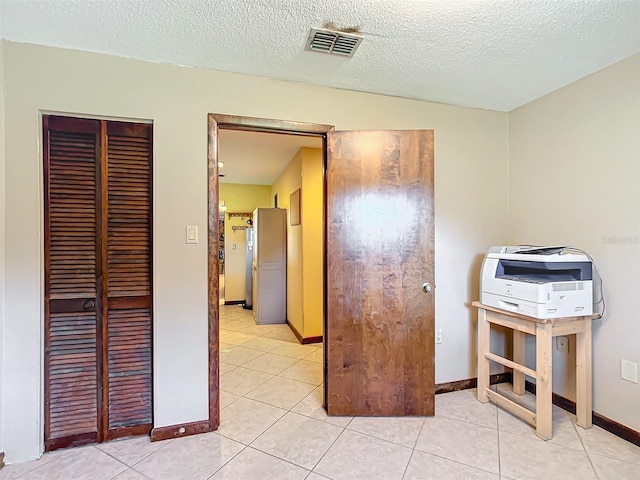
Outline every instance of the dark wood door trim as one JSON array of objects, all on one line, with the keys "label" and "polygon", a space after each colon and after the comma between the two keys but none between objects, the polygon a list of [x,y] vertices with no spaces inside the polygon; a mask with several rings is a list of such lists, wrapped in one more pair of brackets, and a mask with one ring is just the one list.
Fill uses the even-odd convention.
[{"label": "dark wood door trim", "polygon": [[219,236],[219,188],[218,165],[218,123],[214,115],[209,114],[208,119],[208,350],[209,354],[208,363],[208,373],[209,377],[208,388],[209,431],[217,430],[219,423],[219,266],[218,252]]},{"label": "dark wood door trim", "polygon": [[100,312],[98,316],[97,333],[99,337],[96,354],[98,359],[97,379],[100,386],[100,393],[98,397],[98,444],[106,441],[107,436],[108,416],[109,394],[108,381],[104,378],[105,372],[109,371],[107,355],[108,333],[107,319],[108,311],[108,301],[105,287],[108,283],[108,255],[106,246],[108,242],[108,179],[106,120],[100,120],[99,161],[97,167],[97,175],[96,180],[99,187],[97,191],[96,210],[100,216],[96,238],[96,262],[99,274],[97,278],[97,287],[98,295],[96,301],[96,309]]},{"label": "dark wood door trim", "polygon": [[323,135],[327,132],[334,129],[334,126],[330,125],[305,123],[255,117],[250,117],[221,114],[209,114],[209,119],[214,120],[219,128],[234,130],[251,131],[266,133],[281,133],[295,135]]},{"label": "dark wood door trim", "polygon": [[[315,124],[253,117],[249,117],[209,113],[208,118],[208,299],[208,339],[209,361],[209,431],[217,430],[219,423],[219,316],[219,262],[218,255],[219,231],[218,213],[219,195],[218,158],[218,129],[223,129],[310,136],[318,136],[323,138],[323,171],[326,171],[326,133],[334,129],[333,125]],[[323,179],[323,188],[326,194],[326,183]],[[327,235],[323,232],[323,243]]]}]

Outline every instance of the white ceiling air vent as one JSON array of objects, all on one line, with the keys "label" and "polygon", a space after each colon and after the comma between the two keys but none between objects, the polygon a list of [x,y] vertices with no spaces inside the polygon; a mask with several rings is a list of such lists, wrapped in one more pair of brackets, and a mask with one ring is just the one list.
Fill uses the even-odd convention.
[{"label": "white ceiling air vent", "polygon": [[355,52],[362,41],[363,37],[359,35],[351,33],[345,33],[333,30],[316,28],[312,28],[309,35],[306,46],[306,50],[328,53],[342,56],[351,57]]}]

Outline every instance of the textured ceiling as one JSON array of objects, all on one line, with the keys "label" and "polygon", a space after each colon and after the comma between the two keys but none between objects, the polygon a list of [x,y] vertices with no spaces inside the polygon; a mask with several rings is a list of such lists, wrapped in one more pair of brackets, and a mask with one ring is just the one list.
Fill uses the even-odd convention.
[{"label": "textured ceiling", "polygon": [[[348,2],[337,0],[116,0],[106,1],[72,0],[0,0],[0,34],[8,40],[99,52],[152,61],[200,67],[466,106],[508,111],[640,51],[640,0],[356,0]],[[347,59],[303,50],[310,27],[321,25],[332,20],[338,27],[359,26],[366,37],[353,58]]]},{"label": "textured ceiling", "polygon": [[320,137],[309,137],[294,135],[240,131],[219,129],[219,135],[218,158],[224,165],[219,171],[225,175],[219,179],[223,183],[230,183],[264,185],[272,185],[301,147],[309,147],[322,148],[322,141]]}]

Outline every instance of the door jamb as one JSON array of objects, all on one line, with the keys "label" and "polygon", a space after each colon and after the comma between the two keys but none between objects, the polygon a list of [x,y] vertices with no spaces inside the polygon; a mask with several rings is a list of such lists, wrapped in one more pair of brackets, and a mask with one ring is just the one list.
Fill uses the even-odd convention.
[{"label": "door jamb", "polygon": [[[217,430],[220,422],[219,399],[219,262],[218,254],[219,240],[218,206],[219,202],[218,153],[218,129],[222,129],[322,137],[323,147],[323,189],[324,193],[323,236],[323,244],[325,244],[324,269],[326,273],[326,197],[327,133],[335,129],[333,125],[315,124],[262,118],[208,113],[208,238],[208,370],[209,382],[208,389],[209,431]],[[324,316],[323,323],[326,337],[326,313],[327,309],[326,280],[325,274],[323,289]],[[326,357],[326,341],[325,343],[325,359]]]}]

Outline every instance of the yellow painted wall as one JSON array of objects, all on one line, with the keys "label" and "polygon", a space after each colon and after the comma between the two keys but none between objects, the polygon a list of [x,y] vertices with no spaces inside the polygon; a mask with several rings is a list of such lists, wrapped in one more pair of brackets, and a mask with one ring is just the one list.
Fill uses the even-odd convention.
[{"label": "yellow painted wall", "polygon": [[[246,258],[245,254],[246,238],[244,230],[233,231],[232,226],[237,225],[247,225],[248,218],[234,217],[230,218],[225,214],[225,301],[236,301],[245,300],[246,284]],[[235,212],[253,212],[254,208],[271,206],[271,186],[255,185],[227,184],[221,182],[219,199],[226,205],[226,213]]]},{"label": "yellow painted wall", "polygon": [[[289,321],[303,338],[321,336],[323,333],[323,229],[323,192],[322,149],[306,148],[300,149],[276,181],[272,187],[271,196],[278,194],[279,207],[287,210],[287,316]],[[301,225],[290,226],[290,196],[296,189],[301,189]]]},{"label": "yellow painted wall", "polygon": [[322,149],[312,148],[301,148],[302,158],[302,188],[301,192],[302,216],[302,246],[303,268],[303,309],[304,327],[303,338],[323,336],[323,260],[324,256],[323,233],[323,178]]},{"label": "yellow painted wall", "polygon": [[276,180],[271,188],[271,198],[278,194],[278,207],[287,210],[287,318],[290,324],[302,335],[304,330],[303,315],[303,291],[302,282],[303,276],[302,241],[302,232],[301,225],[290,226],[290,194],[302,187],[301,174],[302,153],[299,151]]}]

